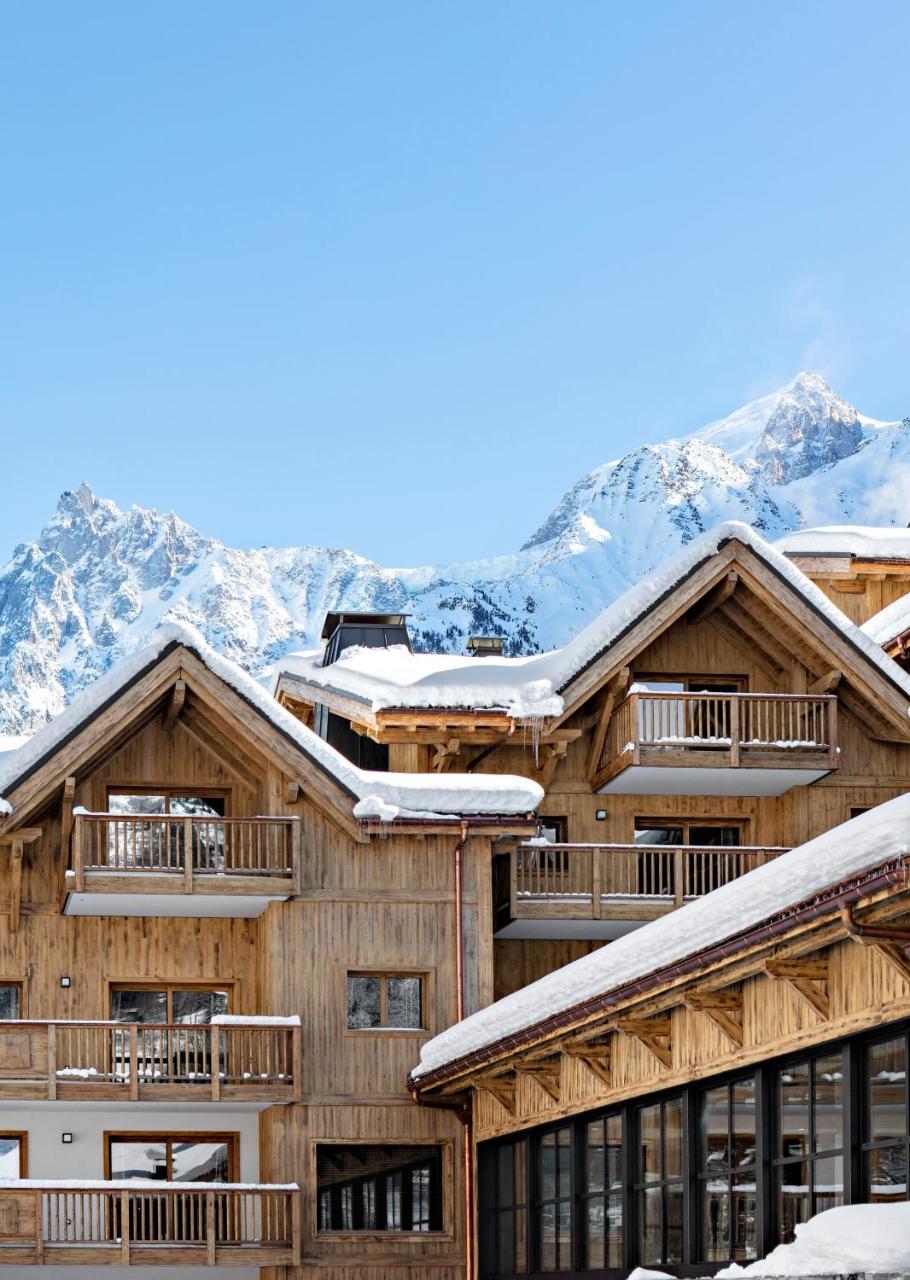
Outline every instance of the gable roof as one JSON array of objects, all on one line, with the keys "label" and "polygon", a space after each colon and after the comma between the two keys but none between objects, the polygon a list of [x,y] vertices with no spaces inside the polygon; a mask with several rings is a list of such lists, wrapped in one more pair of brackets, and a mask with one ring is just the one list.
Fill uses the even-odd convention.
[{"label": "gable roof", "polygon": [[556,1015],[565,1015],[564,1023],[570,1023],[573,1008],[678,965],[710,947],[728,942],[733,950],[735,939],[774,917],[815,898],[831,888],[908,854],[910,823],[910,794],[880,805],[702,897],[692,901],[498,1001],[442,1032],[422,1046],[420,1061],[411,1076],[416,1080],[440,1071],[457,1070],[458,1063],[520,1033],[529,1033]]},{"label": "gable roof", "polygon": [[286,710],[255,679],[230,660],[214,651],[193,627],[170,623],[155,632],[151,643],[119,663],[74,700],[67,709],[21,746],[0,756],[0,816],[10,812],[15,793],[29,777],[166,656],[182,646],[242,698],[248,706],[267,720],[304,758],[329,775],[352,803],[354,817],[390,819],[401,816],[442,817],[473,815],[522,815],[532,812],[544,795],[542,789],[529,779],[504,775],[410,774],[376,772],[359,769]]},{"label": "gable roof", "polygon": [[372,712],[395,708],[503,710],[517,718],[560,717],[574,700],[573,685],[621,639],[730,542],[738,542],[751,550],[781,581],[798,593],[815,614],[840,633],[861,660],[870,663],[910,702],[910,678],[781,551],[764,540],[749,525],[734,521],[721,524],[695,540],[625,592],[561,649],[521,658],[410,654],[406,650],[350,649],[328,667],[322,667],[319,652],[290,655],[279,662],[274,688],[284,679],[358,701]]},{"label": "gable roof", "polygon": [[886,649],[910,632],[910,593],[902,596],[869,618],[862,626],[861,630],[876,643]]}]

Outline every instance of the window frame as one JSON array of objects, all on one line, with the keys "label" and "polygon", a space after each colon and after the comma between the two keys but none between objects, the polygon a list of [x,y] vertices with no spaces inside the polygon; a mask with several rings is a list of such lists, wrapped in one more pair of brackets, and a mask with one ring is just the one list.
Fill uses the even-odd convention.
[{"label": "window frame", "polygon": [[[165,1024],[147,1024],[175,1026],[173,1016],[173,996],[175,992],[192,991],[226,991],[228,998],[228,1014],[237,1014],[234,1006],[235,984],[233,980],[223,982],[219,981],[191,980],[183,981],[170,979],[161,981],[141,979],[135,981],[108,978],[105,984],[105,1007],[108,1011],[108,1020],[113,1022],[112,1003],[112,996],[115,991],[141,991],[164,992],[166,996],[167,1010],[167,1018]],[[125,1027],[132,1024],[124,1022]]]},{"label": "window frame", "polygon": [[165,800],[165,812],[162,817],[170,815],[170,802],[173,797],[177,798],[195,796],[204,799],[210,798],[223,801],[224,814],[218,816],[226,818],[232,816],[231,807],[233,788],[221,786],[165,784],[167,785],[108,783],[105,789],[105,799],[106,811],[110,812],[110,800],[112,796],[149,796],[162,795]]},{"label": "window frame", "polygon": [[690,844],[689,833],[692,827],[720,827],[735,828],[739,832],[740,840],[738,845],[720,845],[707,847],[722,849],[749,848],[748,840],[743,838],[747,833],[750,821],[748,818],[734,817],[729,818],[713,816],[706,817],[692,816],[651,817],[636,815],[632,817],[633,830],[631,843],[636,844],[635,837],[639,830],[666,828],[682,828],[682,847],[703,847]]},{"label": "window frame", "polygon": [[0,1130],[0,1139],[16,1139],[19,1143],[19,1163],[20,1169],[18,1177],[22,1179],[28,1178],[29,1132],[24,1130]]},{"label": "window frame", "polygon": [[27,984],[26,979],[19,977],[0,977],[0,988],[10,988],[18,990],[19,1000],[19,1010],[18,1017],[7,1021],[22,1021],[28,1019]]},{"label": "window frame", "polygon": [[104,1178],[109,1181],[112,1176],[111,1144],[115,1142],[148,1142],[166,1146],[168,1181],[173,1181],[173,1144],[183,1142],[196,1142],[223,1143],[228,1149],[228,1178],[226,1183],[187,1183],[188,1186],[226,1186],[239,1182],[239,1159],[240,1131],[104,1130],[102,1134],[104,1169]]},{"label": "window frame", "polygon": [[[430,975],[428,971],[405,969],[399,970],[388,968],[346,968],[344,972],[344,1035],[362,1037],[366,1035],[417,1036],[425,1035],[430,1031],[428,1014]],[[385,1025],[388,1008],[387,980],[398,978],[417,978],[420,982],[420,1005],[421,1027],[392,1027]],[[348,1021],[348,980],[353,977],[374,977],[380,979],[380,1025],[375,1027],[352,1028]]]},{"label": "window frame", "polygon": [[[849,1116],[851,1108],[851,1057],[855,1057],[857,1044],[861,1054],[865,1051],[865,1042],[844,1038],[832,1044],[809,1046],[801,1053],[790,1053],[771,1065],[771,1115],[764,1121],[772,1136],[772,1149],[770,1162],[771,1186],[771,1217],[775,1243],[783,1243],[778,1182],[786,1168],[806,1164],[808,1176],[806,1194],[808,1198],[809,1219],[822,1210],[816,1209],[815,1165],[821,1161],[840,1158],[841,1164],[841,1204],[850,1204],[851,1150]],[[808,1096],[805,1150],[802,1155],[784,1157],[780,1154],[782,1135],[780,1131],[781,1111],[780,1076],[789,1069],[804,1063],[808,1064]],[[815,1149],[816,1131],[816,1063],[838,1053],[841,1058],[841,1147]]]},{"label": "window frame", "polygon": [[[398,1136],[378,1139],[334,1138],[316,1138],[311,1140],[310,1149],[311,1185],[313,1189],[310,1228],[311,1239],[317,1242],[326,1242],[350,1240],[373,1240],[389,1243],[395,1241],[454,1240],[452,1197],[454,1185],[454,1150],[451,1142],[434,1138]],[[427,1230],[361,1229],[320,1229],[320,1189],[318,1179],[318,1149],[326,1146],[336,1146],[345,1148],[371,1146],[406,1147],[425,1147],[439,1151],[440,1180],[439,1195],[440,1228]]]},{"label": "window frame", "polygon": [[[862,1112],[859,1144],[861,1164],[860,1178],[861,1192],[864,1202],[871,1203],[870,1155],[876,1151],[903,1148],[906,1168],[910,1172],[910,1028],[896,1027],[889,1032],[880,1028],[878,1033],[864,1039],[861,1048],[862,1053],[859,1090]],[[904,1090],[905,1133],[903,1137],[893,1137],[875,1140],[871,1136],[871,1077],[869,1073],[869,1053],[872,1048],[899,1039],[903,1041],[905,1069]],[[910,1178],[905,1178],[905,1201],[910,1198]]]},{"label": "window frame", "polygon": [[706,673],[686,674],[672,672],[634,671],[629,684],[654,682],[675,683],[683,684],[683,693],[702,692],[697,686],[694,690],[691,686],[718,684],[737,685],[737,689],[730,693],[747,693],[751,691],[751,677],[747,674]]}]

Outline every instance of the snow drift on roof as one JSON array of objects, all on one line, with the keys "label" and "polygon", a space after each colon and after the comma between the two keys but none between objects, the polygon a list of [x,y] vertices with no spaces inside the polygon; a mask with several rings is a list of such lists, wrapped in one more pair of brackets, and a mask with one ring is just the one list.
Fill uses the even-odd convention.
[{"label": "snow drift on roof", "polygon": [[799,530],[776,540],[773,545],[779,551],[789,555],[846,555],[867,559],[885,560],[889,559],[910,560],[910,528],[842,525],[838,526],[825,526]]},{"label": "snow drift on roof", "polygon": [[878,644],[884,646],[910,629],[910,592],[893,602],[867,620],[862,626],[862,631]]},{"label": "snow drift on roof", "polygon": [[501,708],[518,718],[557,715],[564,709],[563,692],[579,674],[693,570],[732,538],[748,546],[910,697],[910,678],[775,546],[770,545],[746,524],[731,520],[702,535],[626,591],[564,647],[544,654],[518,658],[480,658],[409,654],[406,650],[359,649],[345,651],[341,660],[322,668],[320,655],[302,654],[281,660],[280,669],[318,687],[361,699],[375,711],[394,707]]},{"label": "snow drift on roof", "polygon": [[910,832],[910,794],[879,806],[658,919],[506,997],[442,1032],[423,1046],[420,1062],[413,1074],[417,1078],[583,1002],[602,995],[721,942],[837,884],[907,851]]},{"label": "snow drift on roof", "polygon": [[211,648],[194,627],[169,623],[156,631],[150,644],[125,659],[75,698],[66,710],[16,750],[0,756],[0,806],[4,806],[3,793],[9,793],[18,781],[160,656],[171,645],[180,644],[195,653],[208,668],[244,698],[360,802],[376,798],[397,812],[393,816],[407,816],[411,811],[430,812],[443,816],[470,814],[516,815],[533,811],[543,797],[543,790],[530,779],[505,775],[414,774],[373,772],[359,769],[287,711],[255,679],[231,661]]}]

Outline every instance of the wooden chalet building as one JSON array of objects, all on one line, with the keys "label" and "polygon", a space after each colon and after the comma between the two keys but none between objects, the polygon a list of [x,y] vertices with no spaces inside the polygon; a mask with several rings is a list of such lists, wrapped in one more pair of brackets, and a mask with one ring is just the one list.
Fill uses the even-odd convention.
[{"label": "wooden chalet building", "polygon": [[[0,1207],[0,1266],[29,1275],[35,1267],[157,1269],[170,1278],[204,1265],[238,1276],[429,1280],[549,1273],[621,1274],[644,1257],[698,1275],[789,1228],[817,1192],[781,1218],[767,1189],[746,1209],[731,1188],[778,1176],[766,1133],[751,1165],[672,1172],[675,1097],[694,1153],[698,1083],[716,1075],[730,1098],[762,1054],[812,1053],[910,1015],[899,933],[903,902],[903,863],[895,844],[877,867],[827,860],[812,882],[785,869],[816,857],[793,849],[910,790],[910,678],[859,625],[884,606],[881,581],[851,621],[831,603],[857,566],[817,583],[743,525],[727,525],[702,539],[623,596],[560,651],[526,658],[502,657],[494,637],[476,637],[472,657],[412,654],[404,616],[330,614],[320,650],[281,660],[271,693],[182,628],[162,628],[149,649],[122,662],[37,736],[0,761]],[[582,1117],[595,1110],[613,1163],[615,1114],[622,1114],[620,1192],[583,1182]],[[851,1128],[831,1157],[849,1152],[850,1172],[824,1167],[830,1197],[865,1194],[857,1141],[863,1052],[849,1047]],[[525,987],[538,978],[564,991],[562,966],[577,959],[588,977],[583,1014],[573,999],[542,1022]],[[696,1189],[718,1172],[730,1193],[712,1212],[757,1223],[747,1239],[719,1225],[705,1253]],[[659,1196],[647,1195],[654,1170],[637,1171],[638,1103],[646,1095],[659,1107]],[[642,950],[661,979],[614,1008],[609,964]],[[794,884],[837,908],[792,922]],[[732,917],[735,930],[773,930],[735,950],[710,929]],[[490,1170],[506,1161],[530,1198],[510,1200]],[[864,1139],[867,1153],[887,1145],[893,1174],[907,1145],[900,1134]],[[762,1127],[776,1096],[770,1073],[759,1087]],[[514,1229],[511,1254],[489,1222],[492,1210]],[[864,893],[842,901],[830,865]],[[653,1227],[645,1249],[634,1232],[639,1219]],[[893,1095],[889,1124],[907,1123]],[[682,1236],[673,1224],[682,1179]],[[902,1071],[895,1048],[882,1071]],[[855,828],[874,830],[879,810]]]}]

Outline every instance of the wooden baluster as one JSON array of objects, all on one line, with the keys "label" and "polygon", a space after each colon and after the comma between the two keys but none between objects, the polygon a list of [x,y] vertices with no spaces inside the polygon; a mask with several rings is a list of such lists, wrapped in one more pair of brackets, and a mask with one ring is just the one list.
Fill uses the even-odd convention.
[{"label": "wooden baluster", "polygon": [[740,766],[740,743],[739,706],[736,697],[730,697],[728,701],[729,735],[731,741],[730,756],[731,767],[736,768]]},{"label": "wooden baluster", "polygon": [[684,900],[684,877],[685,873],[684,850],[680,845],[674,852],[674,900],[676,906],[681,906]]},{"label": "wooden baluster", "polygon": [[84,826],[82,815],[77,815],[74,821],[71,848],[76,892],[81,894],[84,890],[83,835]]}]

